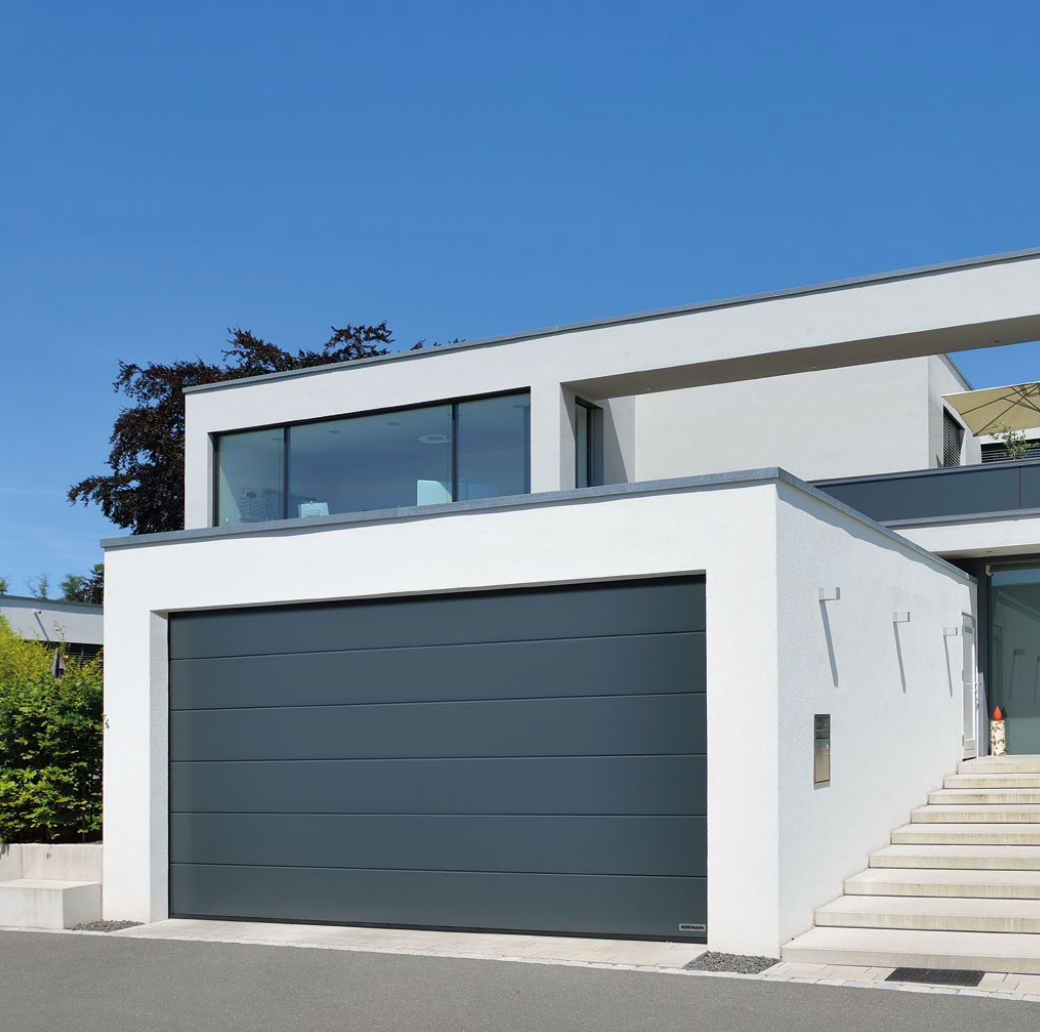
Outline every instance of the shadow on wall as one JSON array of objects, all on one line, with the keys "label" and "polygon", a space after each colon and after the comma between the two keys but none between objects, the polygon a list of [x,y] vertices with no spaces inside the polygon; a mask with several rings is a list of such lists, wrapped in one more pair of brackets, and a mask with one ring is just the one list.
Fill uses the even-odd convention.
[{"label": "shadow on wall", "polygon": [[836,654],[831,626],[827,606],[829,600],[821,599],[819,603],[824,634],[832,678],[834,687],[839,687],[839,677]]},{"label": "shadow on wall", "polygon": [[601,402],[603,412],[602,425],[603,447],[603,484],[631,483],[635,478],[634,446],[635,442],[635,397],[620,397]]},{"label": "shadow on wall", "polygon": [[[868,542],[874,547],[907,556],[907,549],[913,549],[909,542],[905,548],[888,537],[888,533],[869,524],[850,522],[849,517],[828,507],[822,510],[795,490],[783,494],[786,502],[858,540]],[[839,670],[834,637],[828,606],[842,604],[836,598],[820,599],[821,624],[829,662],[831,677],[835,688],[840,686]],[[899,621],[893,620],[893,648],[902,694],[908,694],[908,681],[904,657],[903,642],[900,635],[900,624],[908,621],[908,613]],[[936,648],[943,648],[950,698],[955,695],[955,684],[950,656],[951,641],[957,643],[961,639],[944,636],[937,639]],[[941,562],[922,553],[921,562]],[[878,599],[880,605],[886,604],[885,600]],[[1038,656],[1038,672],[1040,672],[1040,656]]]}]

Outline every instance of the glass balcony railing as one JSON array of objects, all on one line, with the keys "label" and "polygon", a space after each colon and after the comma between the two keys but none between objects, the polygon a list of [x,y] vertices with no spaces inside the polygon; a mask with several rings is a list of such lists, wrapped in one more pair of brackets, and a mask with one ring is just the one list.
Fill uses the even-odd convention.
[{"label": "glass balcony railing", "polygon": [[880,522],[891,523],[963,516],[980,516],[1040,508],[1040,459],[1026,459],[1018,461],[990,462],[983,464],[818,481],[813,485],[860,512]]}]

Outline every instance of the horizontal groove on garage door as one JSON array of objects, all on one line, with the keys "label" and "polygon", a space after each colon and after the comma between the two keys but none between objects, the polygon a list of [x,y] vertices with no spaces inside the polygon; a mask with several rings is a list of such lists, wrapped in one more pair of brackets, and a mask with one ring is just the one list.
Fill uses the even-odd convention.
[{"label": "horizontal groove on garage door", "polygon": [[171,770],[171,799],[174,809],[192,812],[262,812],[421,813],[592,814],[705,815],[706,767],[704,756],[621,757],[542,757],[474,759],[332,761],[173,763]]},{"label": "horizontal groove on garage door", "polygon": [[[690,664],[704,668],[705,632],[683,631],[661,634],[464,644],[448,647],[420,646],[264,656],[174,660],[169,668],[171,709],[216,708],[286,704],[286,683],[293,683],[292,700],[296,705],[318,705],[342,700],[348,686],[352,702],[462,701],[487,698],[488,665],[493,663],[496,697],[515,698],[550,695],[557,689],[569,695],[660,694],[703,690],[703,683],[690,685]],[[568,672],[580,669],[581,679],[557,677],[546,682],[546,671]],[[654,678],[644,676],[648,668],[657,672]]]},{"label": "horizontal groove on garage door", "polygon": [[173,615],[170,622],[170,912],[187,916],[409,925],[690,938],[678,925],[706,922],[706,772],[704,579],[666,579]]},{"label": "horizontal groove on garage door", "polygon": [[689,695],[452,703],[441,707],[393,706],[174,711],[171,715],[171,756],[172,760],[305,759],[343,755],[378,758],[444,756],[603,755],[705,752],[705,709],[699,697]]},{"label": "horizontal groove on garage door", "polygon": [[343,649],[505,641],[705,630],[703,592],[690,592],[688,579],[678,578],[599,585],[574,585],[533,590],[529,589],[299,605],[221,610],[176,614],[170,625],[170,659],[203,658],[295,652],[338,651]]},{"label": "horizontal groove on garage door", "polygon": [[704,869],[691,867],[689,858],[705,855],[705,817],[526,816],[506,815],[360,815],[186,814],[171,815],[171,861],[217,865],[327,867],[332,856],[340,867],[355,869],[377,869],[673,876],[705,875]]}]

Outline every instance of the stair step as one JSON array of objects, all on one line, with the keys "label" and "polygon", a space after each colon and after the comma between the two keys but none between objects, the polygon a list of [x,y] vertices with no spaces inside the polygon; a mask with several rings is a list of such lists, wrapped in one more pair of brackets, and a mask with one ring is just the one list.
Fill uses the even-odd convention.
[{"label": "stair step", "polygon": [[890,929],[816,927],[794,939],[781,949],[784,961],[817,964],[833,964],[875,967],[893,967],[906,966],[923,968],[964,969],[1040,975],[1040,935],[1013,933],[996,935],[986,932],[931,931]]},{"label": "stair step", "polygon": [[1028,870],[1040,872],[1040,846],[954,845],[907,845],[898,844],[885,847],[870,855],[870,868],[888,867],[926,869]]},{"label": "stair step", "polygon": [[952,931],[1040,934],[1040,900],[931,897],[845,896],[817,910],[816,925],[822,927],[889,928]]},{"label": "stair step", "polygon": [[998,845],[1040,845],[1040,823],[1029,824],[995,823],[911,823],[892,832],[891,844]]},{"label": "stair step", "polygon": [[1040,823],[1040,805],[1023,804],[1011,806],[945,804],[940,805],[934,804],[915,809],[911,815],[911,822],[916,823]]},{"label": "stair step", "polygon": [[1007,788],[1001,789],[952,790],[945,789],[928,793],[928,804],[933,805],[951,804],[956,805],[1013,805],[1017,804],[1040,805],[1040,790]]},{"label": "stair step", "polygon": [[958,765],[958,774],[983,774],[994,773],[1017,774],[1021,773],[1032,774],[1040,774],[1040,756],[1034,755],[1022,755],[1020,756],[990,757],[961,761]]},{"label": "stair step", "polygon": [[1028,871],[996,871],[980,870],[871,868],[845,880],[844,891],[849,895],[886,896],[947,897],[991,899],[1040,900],[1040,872]]},{"label": "stair step", "polygon": [[949,775],[944,778],[943,788],[949,790],[992,789],[1006,790],[1011,789],[1033,789],[1040,790],[1040,774],[1016,774],[994,773],[992,774],[961,774]]},{"label": "stair step", "polygon": [[101,911],[101,882],[51,880],[22,878],[0,882],[0,926],[12,927],[62,929],[100,919]]}]

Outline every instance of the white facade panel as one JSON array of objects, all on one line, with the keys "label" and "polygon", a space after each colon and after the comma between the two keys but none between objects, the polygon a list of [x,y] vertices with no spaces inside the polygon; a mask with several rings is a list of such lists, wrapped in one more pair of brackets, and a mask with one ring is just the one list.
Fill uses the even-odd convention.
[{"label": "white facade panel", "polygon": [[636,481],[778,465],[806,480],[927,468],[937,465],[930,426],[937,422],[941,457],[942,397],[930,395],[931,358],[915,358],[850,368],[814,371],[651,394],[636,398]]}]

